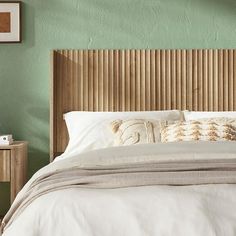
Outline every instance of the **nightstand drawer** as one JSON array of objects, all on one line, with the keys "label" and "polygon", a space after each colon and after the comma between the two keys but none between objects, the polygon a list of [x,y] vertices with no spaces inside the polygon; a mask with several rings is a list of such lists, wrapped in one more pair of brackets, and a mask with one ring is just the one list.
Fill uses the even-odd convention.
[{"label": "nightstand drawer", "polygon": [[11,151],[9,150],[0,150],[0,182],[9,182],[10,180],[11,171],[10,168],[10,159]]}]

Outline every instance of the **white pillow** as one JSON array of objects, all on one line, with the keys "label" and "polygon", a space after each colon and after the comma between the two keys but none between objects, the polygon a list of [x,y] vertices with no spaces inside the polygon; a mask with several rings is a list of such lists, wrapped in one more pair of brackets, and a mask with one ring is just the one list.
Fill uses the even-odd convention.
[{"label": "white pillow", "polygon": [[69,135],[69,143],[65,151],[65,154],[77,152],[76,153],[82,152],[114,146],[115,146],[113,134],[108,125],[113,121],[119,119],[146,119],[163,120],[176,121],[181,120],[182,116],[182,112],[177,110],[169,110],[167,111],[159,111],[137,112],[79,112],[75,111],[67,113],[64,116],[66,123]]},{"label": "white pillow", "polygon": [[188,111],[184,111],[184,117],[185,121],[196,120],[206,118],[217,118],[221,117],[230,118],[235,118],[236,120],[236,112],[196,112]]}]

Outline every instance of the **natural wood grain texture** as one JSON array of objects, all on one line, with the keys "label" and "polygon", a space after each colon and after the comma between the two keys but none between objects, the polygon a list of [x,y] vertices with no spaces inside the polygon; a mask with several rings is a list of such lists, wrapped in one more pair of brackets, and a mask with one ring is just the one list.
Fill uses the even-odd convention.
[{"label": "natural wood grain texture", "polygon": [[219,89],[218,93],[219,93],[218,95],[219,109],[217,110],[222,111],[224,110],[224,99],[225,101],[224,96],[224,60],[223,51],[221,48],[218,53],[219,58],[218,61],[218,71],[219,75],[218,73],[219,78],[218,83],[219,83],[218,86],[218,91]]},{"label": "natural wood grain texture", "polygon": [[0,182],[9,182],[10,180],[10,154],[11,154],[10,150],[0,150]]},{"label": "natural wood grain texture", "polygon": [[161,110],[161,102],[162,98],[161,93],[161,52],[162,51],[158,50],[156,52],[156,78],[155,76],[156,81],[156,85],[157,97],[156,96],[157,101],[156,102],[157,106],[157,110]]},{"label": "natural wood grain texture", "polygon": [[27,143],[25,142],[21,142],[23,143],[19,146],[15,146],[11,151],[11,203],[13,202],[17,194],[22,188],[26,182],[27,180]]},{"label": "natural wood grain texture", "polygon": [[209,99],[208,103],[209,107],[209,110],[214,110],[213,102],[214,100],[213,93],[214,95],[213,83],[214,79],[213,74],[213,50],[209,50],[208,55],[209,56],[208,59],[208,77],[209,79],[207,80],[208,84],[208,91],[209,97],[208,95]]},{"label": "natural wood grain texture", "polygon": [[[169,111],[171,108],[171,103],[172,99],[171,88],[172,87],[171,80],[171,54],[170,50],[167,50],[166,55],[166,85],[167,89],[166,98],[167,102],[166,103],[166,107]],[[155,79],[154,77],[153,80]]]},{"label": "natural wood grain texture", "polygon": [[203,111],[203,90],[204,86],[203,81],[203,50],[199,50],[198,53],[198,75],[197,79],[198,83],[198,109],[199,111]]},{"label": "natural wood grain texture", "polygon": [[234,94],[234,63],[233,54],[233,50],[229,50],[229,63],[228,61],[229,65],[228,71],[229,85],[229,110],[232,111],[233,111],[234,107],[234,96],[233,98]]},{"label": "natural wood grain texture", "polygon": [[187,105],[186,109],[191,110],[193,110],[193,65],[193,55],[192,50],[188,50],[187,53],[186,57],[187,57],[186,66],[187,74],[186,81],[187,85],[186,83],[188,93],[187,94],[187,98],[186,98],[188,102],[186,105]]},{"label": "natural wood grain texture", "polygon": [[176,104],[176,97],[177,99],[176,90],[177,90],[176,87],[177,82],[176,79],[176,50],[171,50],[171,83],[170,81],[171,85],[171,109],[173,109],[173,108]]},{"label": "natural wood grain texture", "polygon": [[213,75],[214,80],[213,82],[214,86],[213,84],[214,89],[213,96],[214,102],[213,100],[214,105],[214,109],[212,110],[219,111],[219,77],[218,62],[219,58],[218,54],[218,50],[214,50],[213,61],[214,59],[213,64],[213,73],[214,77]]},{"label": "natural wood grain texture", "polygon": [[140,81],[141,79],[141,72],[140,65],[141,63],[140,58],[141,54],[140,56],[140,50],[136,50],[135,53],[135,82],[136,80],[135,89],[136,93],[135,100],[136,105],[135,106],[135,110],[141,110],[141,95],[140,97],[141,85]]},{"label": "natural wood grain texture", "polygon": [[182,110],[186,110],[187,108],[187,93],[188,95],[187,90],[187,84],[186,79],[187,81],[186,74],[186,65],[187,67],[186,60],[187,62],[186,57],[186,50],[182,50],[181,53],[181,86],[182,90],[181,95],[181,106],[180,106]]},{"label": "natural wood grain texture", "polygon": [[175,102],[176,109],[181,109],[182,97],[182,82],[181,73],[182,69],[181,62],[181,50],[177,50],[176,61],[177,66],[176,68],[177,84],[176,91],[179,91],[175,94],[177,94],[177,98]]},{"label": "natural wood grain texture", "polygon": [[14,200],[17,194],[22,188],[26,182],[27,180],[27,142],[20,141],[16,142],[15,141],[12,145],[6,146],[0,146],[0,182],[10,182],[11,189],[10,191],[11,197],[10,195],[11,202],[11,204]]},{"label": "natural wood grain texture", "polygon": [[52,52],[51,71],[51,107],[50,112],[51,116],[50,120],[51,124],[50,149],[52,157],[64,151],[68,141],[68,136],[63,118],[63,114],[71,110],[86,111],[135,111],[177,109],[186,109],[204,111],[211,111],[236,110],[236,84],[235,80],[236,72],[236,50],[200,50],[153,50],[108,50],[56,50]]},{"label": "natural wood grain texture", "polygon": [[140,64],[141,68],[140,71],[141,76],[140,79],[140,95],[141,105],[140,110],[143,111],[144,111],[145,107],[146,93],[147,92],[146,89],[145,74],[146,74],[145,71],[145,58],[146,60],[145,54],[145,50],[141,50],[140,60],[141,60]]}]

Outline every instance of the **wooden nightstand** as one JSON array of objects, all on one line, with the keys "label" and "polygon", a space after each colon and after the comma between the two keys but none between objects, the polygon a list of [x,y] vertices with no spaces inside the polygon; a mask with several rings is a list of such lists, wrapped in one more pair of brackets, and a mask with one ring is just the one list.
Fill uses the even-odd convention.
[{"label": "wooden nightstand", "polygon": [[0,146],[0,182],[10,182],[10,199],[11,203],[13,202],[17,194],[21,189],[23,187],[27,180],[27,142],[21,141],[17,141],[12,144],[13,145],[5,146]]}]

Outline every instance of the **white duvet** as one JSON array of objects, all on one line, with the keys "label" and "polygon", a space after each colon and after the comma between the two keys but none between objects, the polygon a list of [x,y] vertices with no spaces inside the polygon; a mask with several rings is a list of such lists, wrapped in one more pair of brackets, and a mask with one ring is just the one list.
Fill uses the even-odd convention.
[{"label": "white duvet", "polygon": [[236,236],[236,185],[211,185],[209,186],[183,186],[185,187],[152,186],[110,190],[78,189],[70,189],[51,193],[43,196],[34,201],[22,214],[5,233],[4,236],[81,236],[155,236],[224,236]]},{"label": "white duvet", "polygon": [[236,236],[236,185],[232,184],[219,184],[217,185],[175,186],[156,186],[134,187],[114,189],[84,189],[74,188],[52,192],[42,196],[33,201],[3,234],[3,236],[102,236],[206,236]]}]

